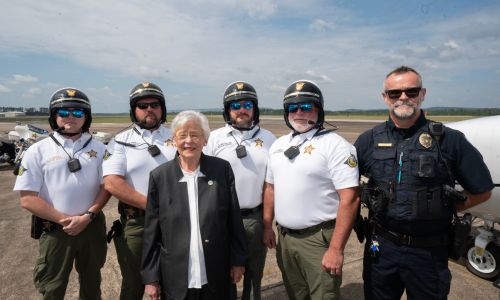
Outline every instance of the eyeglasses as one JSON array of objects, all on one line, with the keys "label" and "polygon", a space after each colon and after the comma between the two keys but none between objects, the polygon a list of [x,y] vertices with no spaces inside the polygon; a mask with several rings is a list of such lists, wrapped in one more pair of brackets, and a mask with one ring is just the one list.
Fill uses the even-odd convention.
[{"label": "eyeglasses", "polygon": [[150,107],[153,109],[160,107],[161,104],[158,102],[154,102],[150,103],[139,103],[136,105],[138,109],[144,110]]},{"label": "eyeglasses", "polygon": [[252,109],[254,105],[252,101],[247,101],[243,102],[243,104],[239,102],[234,102],[230,103],[230,109],[233,110],[240,110],[242,107],[242,105],[244,109],[248,110]]},{"label": "eyeglasses", "polygon": [[404,90],[397,89],[393,90],[388,90],[384,91],[384,92],[387,96],[388,97],[393,100],[396,100],[400,98],[403,92],[405,93],[408,98],[414,98],[418,96],[422,88],[423,87],[413,87],[415,88],[411,88]]},{"label": "eyeglasses", "polygon": [[296,113],[299,109],[303,112],[311,112],[313,108],[313,104],[311,103],[302,103],[298,104],[289,104],[287,107],[288,112],[291,113]]},{"label": "eyeglasses", "polygon": [[196,132],[192,132],[188,133],[181,131],[182,132],[178,132],[175,136],[178,141],[183,141],[189,138],[191,138],[191,140],[196,142],[200,140],[202,137],[202,133]]},{"label": "eyeglasses", "polygon": [[85,112],[84,111],[79,109],[76,110],[60,109],[58,110],[57,111],[57,115],[62,118],[66,118],[69,117],[70,113],[73,117],[78,118],[82,118],[85,114]]}]

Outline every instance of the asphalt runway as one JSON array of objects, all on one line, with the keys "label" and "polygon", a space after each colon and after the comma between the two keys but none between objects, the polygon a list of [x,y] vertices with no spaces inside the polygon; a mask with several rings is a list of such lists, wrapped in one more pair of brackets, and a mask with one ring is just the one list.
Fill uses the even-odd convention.
[{"label": "asphalt runway", "polygon": [[[0,267],[0,299],[4,300],[19,299],[39,299],[39,295],[35,289],[32,280],[32,271],[37,256],[38,242],[29,237],[30,223],[30,214],[20,207],[17,193],[11,192],[16,178],[12,173],[12,166],[3,163],[0,167],[0,236]],[[500,289],[495,288],[490,281],[483,280],[468,272],[464,266],[451,260],[449,265],[453,276],[449,299],[500,299]],[[343,280],[341,291],[343,299],[363,299],[362,280],[361,276],[363,244],[359,243],[353,233],[346,247]],[[121,277],[114,246],[109,243],[107,260],[102,270],[102,299],[118,299]],[[263,283],[263,299],[287,299],[281,281],[281,275],[276,265],[275,250],[269,250],[267,259]],[[337,133],[352,143],[361,132],[374,126],[377,123],[362,121],[331,120],[338,128]],[[285,134],[289,131],[281,117],[271,119],[263,119],[261,123],[262,127],[270,130],[278,136]],[[116,198],[111,198],[104,210],[108,226],[118,217],[117,210],[117,202]],[[78,284],[77,273],[73,270],[68,287],[66,299],[78,299]],[[91,129],[115,133],[129,124],[94,124]],[[0,131],[5,139],[5,132],[13,129],[14,124],[0,123]],[[214,129],[222,126],[222,122],[212,122],[210,128]],[[49,128],[45,125],[40,127]]]}]

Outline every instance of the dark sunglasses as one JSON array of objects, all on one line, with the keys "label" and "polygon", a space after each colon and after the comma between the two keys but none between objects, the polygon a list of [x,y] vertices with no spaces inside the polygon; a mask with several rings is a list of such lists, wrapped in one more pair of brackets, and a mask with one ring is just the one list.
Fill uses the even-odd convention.
[{"label": "dark sunglasses", "polygon": [[233,110],[240,110],[242,107],[242,105],[244,109],[248,110],[252,109],[254,105],[253,102],[249,101],[245,101],[243,104],[239,102],[234,102],[230,103],[230,109]]},{"label": "dark sunglasses", "polygon": [[408,98],[414,98],[418,96],[422,88],[423,87],[414,87],[416,88],[411,88],[404,90],[397,89],[393,90],[387,90],[383,92],[390,98],[390,99],[395,100],[399,99],[404,91],[404,93],[405,93]]},{"label": "dark sunglasses", "polygon": [[151,103],[140,103],[136,105],[139,109],[143,110],[148,108],[149,107],[150,107],[154,109],[160,107],[161,104],[158,102],[155,102]]},{"label": "dark sunglasses", "polygon": [[57,115],[62,118],[65,118],[69,117],[70,113],[73,117],[78,118],[82,118],[85,114],[86,113],[82,110],[72,110],[64,109],[60,109],[58,110],[57,111]]},{"label": "dark sunglasses", "polygon": [[296,113],[299,109],[303,112],[311,112],[313,108],[313,104],[311,103],[301,103],[299,104],[289,104],[287,108],[289,113]]}]

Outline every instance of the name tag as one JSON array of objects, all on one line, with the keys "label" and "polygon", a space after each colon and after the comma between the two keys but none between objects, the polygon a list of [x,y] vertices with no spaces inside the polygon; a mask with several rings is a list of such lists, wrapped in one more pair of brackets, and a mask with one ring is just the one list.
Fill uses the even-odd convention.
[{"label": "name tag", "polygon": [[391,143],[378,143],[377,146],[381,148],[386,148],[391,147],[394,145]]}]

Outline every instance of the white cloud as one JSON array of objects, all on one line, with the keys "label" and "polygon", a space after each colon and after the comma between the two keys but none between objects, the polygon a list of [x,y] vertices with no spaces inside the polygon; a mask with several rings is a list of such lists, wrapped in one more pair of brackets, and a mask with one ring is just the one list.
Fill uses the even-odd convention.
[{"label": "white cloud", "polygon": [[0,93],[7,93],[11,91],[12,90],[8,87],[2,84],[0,84]]},{"label": "white cloud", "polygon": [[334,29],[334,23],[332,22],[328,22],[324,20],[320,19],[316,19],[309,25],[309,29],[312,31],[316,31],[321,32]]},{"label": "white cloud", "polygon": [[[122,1],[110,0],[105,5],[96,0],[69,2],[61,0],[47,1],[20,0],[3,3],[0,15],[0,27],[10,29],[0,31],[0,54],[34,53],[67,61],[73,65],[116,74],[114,80],[127,82],[149,80],[166,84],[165,89],[169,91],[181,86],[169,96],[183,105],[187,97],[201,99],[194,108],[219,104],[220,95],[227,84],[237,79],[244,79],[259,87],[259,99],[267,107],[280,107],[282,96],[287,85],[298,79],[307,78],[323,83],[321,87],[336,99],[335,108],[348,108],[355,104],[369,103],[369,88],[375,97],[384,76],[390,69],[402,64],[412,65],[432,75],[452,69],[462,73],[474,66],[499,65],[500,49],[498,8],[463,16],[450,16],[438,22],[415,27],[414,20],[397,20],[398,25],[385,21],[366,23],[356,17],[356,12],[340,8],[328,1],[307,2],[294,0],[235,1],[225,0]],[[116,92],[110,84],[109,91],[87,89],[99,105],[117,103],[122,104],[130,87]],[[13,79],[12,84],[36,82],[37,78],[31,75],[18,75],[23,77]],[[40,81],[58,81],[63,79],[44,78]],[[51,95],[46,86],[41,94]],[[2,81],[8,89],[10,82]]]},{"label": "white cloud", "polygon": [[460,47],[457,42],[453,40],[450,40],[446,42],[445,41],[444,46],[450,49],[456,50],[460,49]]},{"label": "white cloud", "polygon": [[34,82],[38,81],[38,78],[34,77],[36,76],[28,75],[14,74],[13,76],[16,82],[24,82],[22,83],[30,82]]},{"label": "white cloud", "polygon": [[37,96],[41,94],[42,94],[42,89],[38,87],[32,87],[30,88],[29,88],[23,92],[22,96],[25,97],[29,98]]}]

